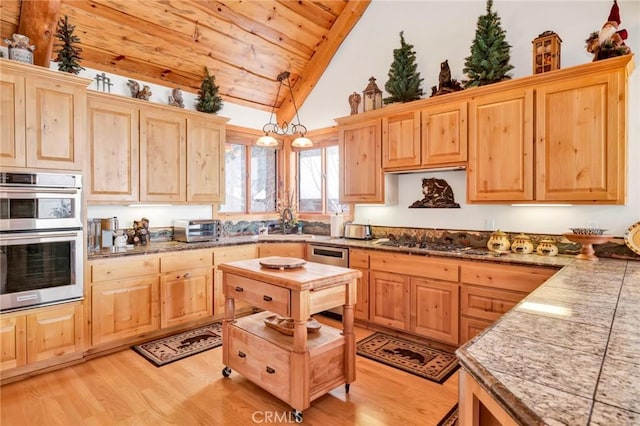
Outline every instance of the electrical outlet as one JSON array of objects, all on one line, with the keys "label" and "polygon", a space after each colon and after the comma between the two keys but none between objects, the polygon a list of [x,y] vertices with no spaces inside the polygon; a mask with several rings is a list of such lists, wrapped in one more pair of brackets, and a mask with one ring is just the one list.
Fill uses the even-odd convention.
[{"label": "electrical outlet", "polygon": [[489,230],[493,231],[496,229],[495,226],[495,219],[491,218],[489,219],[485,219],[484,224],[485,230]]}]

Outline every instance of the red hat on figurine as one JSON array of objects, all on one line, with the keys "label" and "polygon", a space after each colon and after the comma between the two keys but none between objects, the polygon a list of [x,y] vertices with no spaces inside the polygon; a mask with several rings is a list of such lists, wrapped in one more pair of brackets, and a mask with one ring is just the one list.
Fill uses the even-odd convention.
[{"label": "red hat on figurine", "polygon": [[[607,22],[615,22],[616,29],[621,23],[619,7],[616,0],[614,0],[610,12]],[[626,40],[628,36],[627,31],[623,29],[616,32],[622,40]]]}]

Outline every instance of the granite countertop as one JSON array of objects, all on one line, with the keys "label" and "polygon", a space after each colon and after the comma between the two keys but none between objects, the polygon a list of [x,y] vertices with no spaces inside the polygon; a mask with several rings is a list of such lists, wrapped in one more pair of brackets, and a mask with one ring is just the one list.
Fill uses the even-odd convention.
[{"label": "granite countertop", "polygon": [[595,262],[576,260],[561,270],[485,331],[456,351],[464,368],[521,424],[580,425],[621,425],[640,424],[640,266],[640,262],[604,259]]}]

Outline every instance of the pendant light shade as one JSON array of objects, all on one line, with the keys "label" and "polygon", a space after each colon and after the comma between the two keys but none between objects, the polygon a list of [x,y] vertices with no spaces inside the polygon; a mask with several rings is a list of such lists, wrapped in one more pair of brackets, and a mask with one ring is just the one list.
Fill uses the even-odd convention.
[{"label": "pendant light shade", "polygon": [[[290,135],[300,135],[292,141],[292,146],[297,147],[309,147],[314,145],[309,138],[305,137],[307,130],[305,126],[300,123],[298,112],[298,108],[295,101],[289,77],[291,75],[287,70],[278,75],[277,79],[280,84],[277,91],[276,98],[272,107],[270,118],[268,123],[263,126],[264,135],[258,138],[256,142],[257,146],[273,147],[278,145],[277,140],[271,134],[283,136]],[[295,111],[295,116],[297,123],[290,123],[284,122],[280,125],[274,121],[275,106],[278,100],[280,91],[283,85],[285,85],[285,81],[290,93],[291,98]]]}]

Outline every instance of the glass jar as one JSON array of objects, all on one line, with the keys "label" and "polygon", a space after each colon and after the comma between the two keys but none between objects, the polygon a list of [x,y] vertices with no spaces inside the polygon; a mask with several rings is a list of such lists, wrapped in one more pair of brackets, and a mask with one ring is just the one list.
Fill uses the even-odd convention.
[{"label": "glass jar", "polygon": [[534,248],[532,243],[530,237],[522,233],[515,237],[513,242],[511,245],[511,251],[515,253],[528,254],[532,253]]}]

